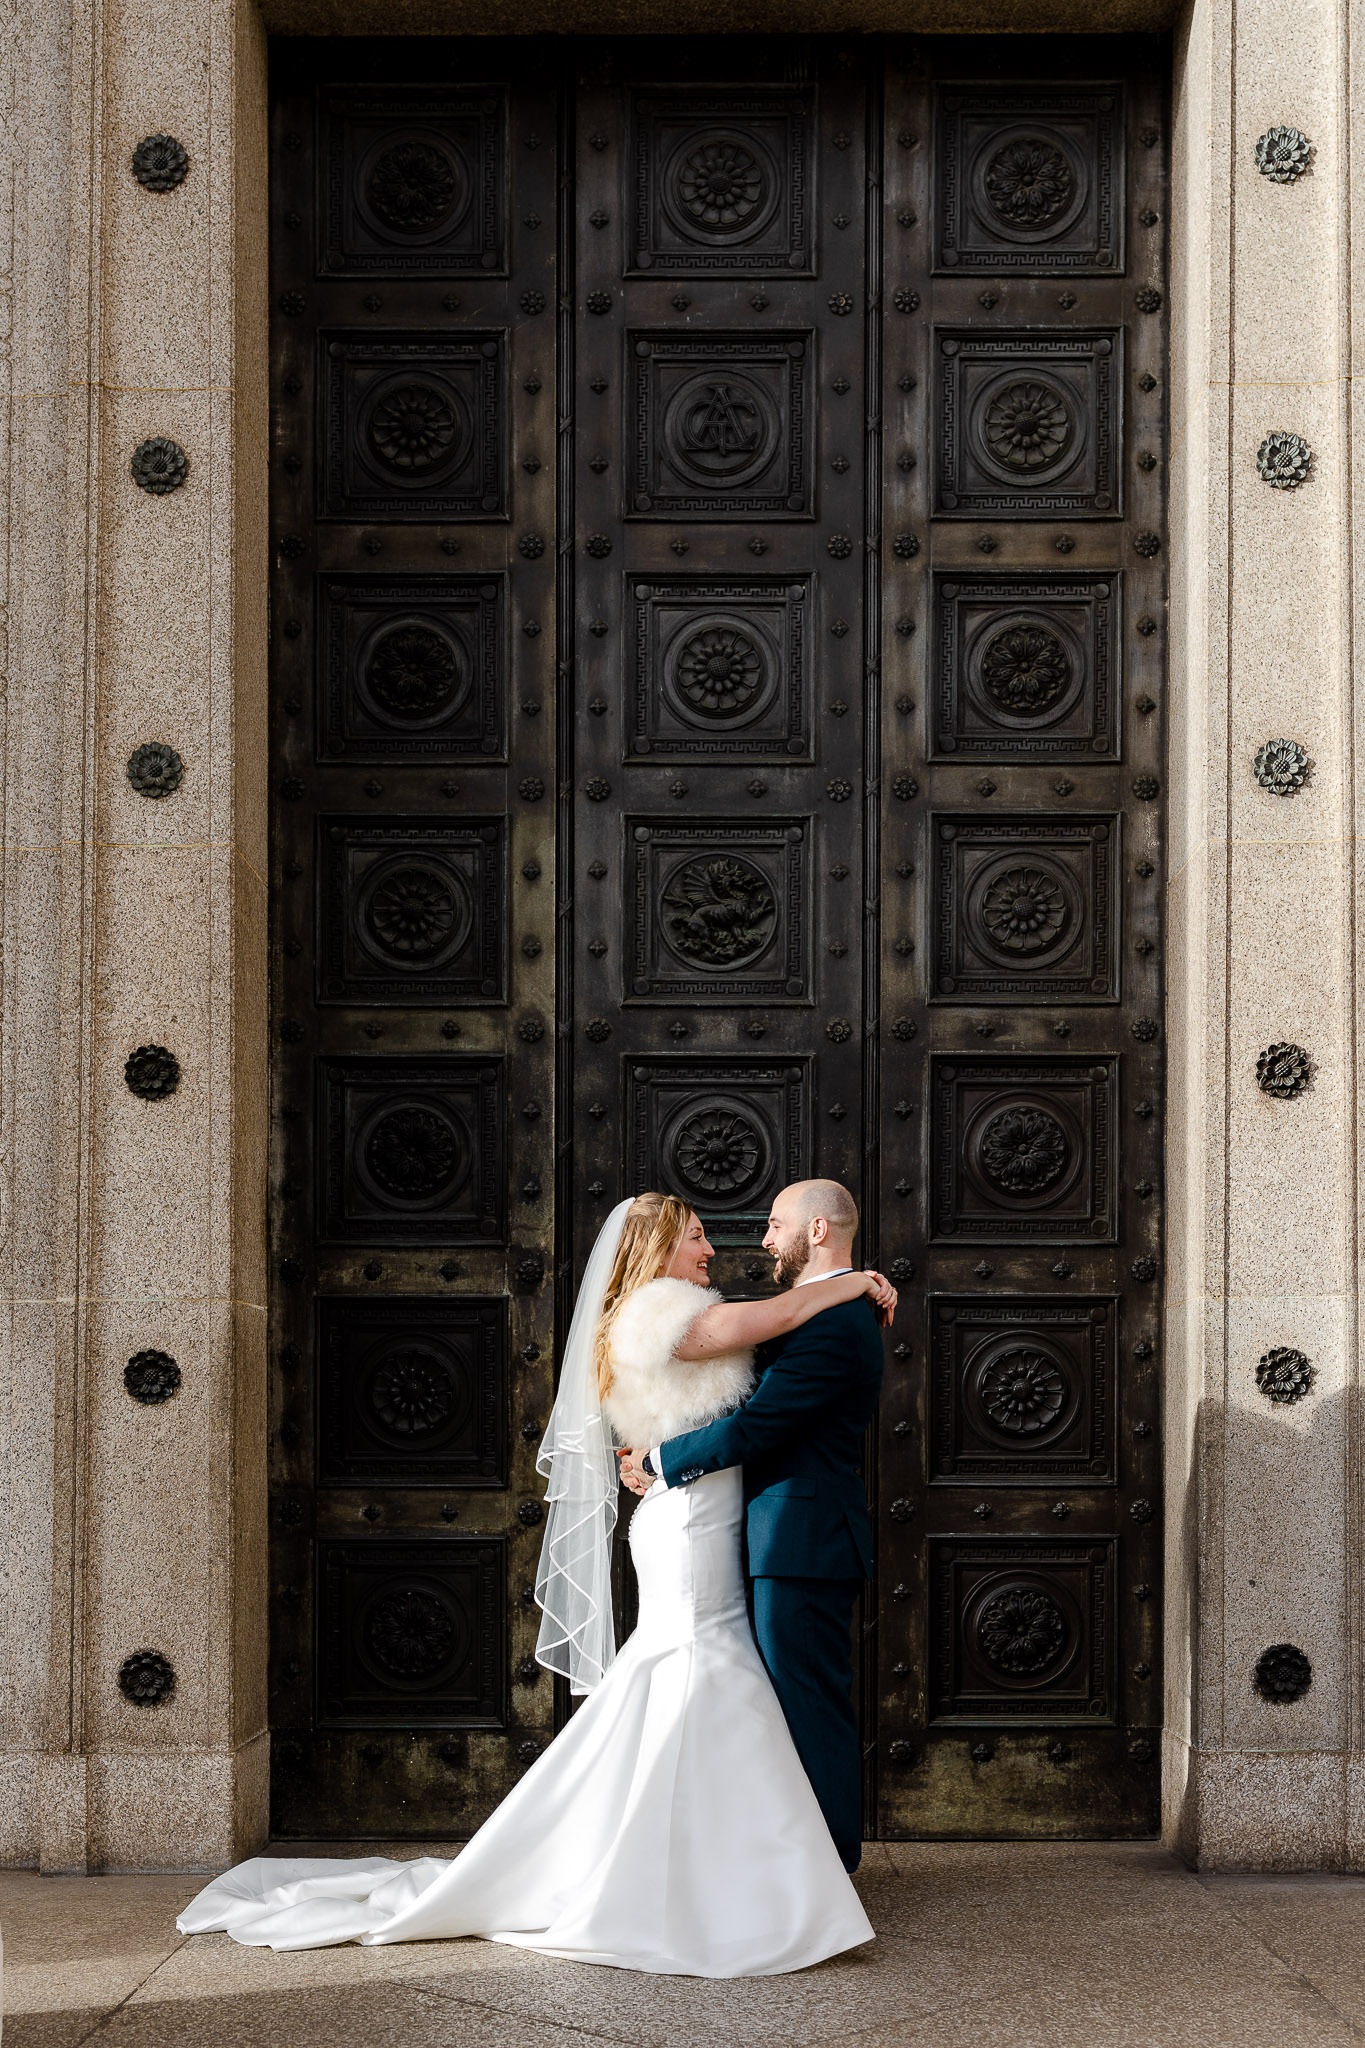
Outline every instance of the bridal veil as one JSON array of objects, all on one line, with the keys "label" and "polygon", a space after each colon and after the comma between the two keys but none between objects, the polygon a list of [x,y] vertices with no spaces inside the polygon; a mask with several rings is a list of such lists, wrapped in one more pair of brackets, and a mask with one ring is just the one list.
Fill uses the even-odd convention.
[{"label": "bridal veil", "polygon": [[619,1482],[610,1431],[601,1409],[594,1352],[596,1330],[632,1198],[612,1209],[594,1245],[577,1298],[562,1360],[558,1392],[537,1460],[537,1471],[548,1480],[546,1529],[537,1573],[536,1600],[543,1612],[536,1653],[539,1663],[569,1680],[573,1694],[586,1694],[599,1684],[616,1656],[610,1581],[612,1540],[617,1518]]}]

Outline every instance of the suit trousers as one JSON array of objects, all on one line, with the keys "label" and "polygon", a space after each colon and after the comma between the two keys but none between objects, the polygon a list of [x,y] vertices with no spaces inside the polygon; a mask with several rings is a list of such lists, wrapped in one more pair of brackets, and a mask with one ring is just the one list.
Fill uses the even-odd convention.
[{"label": "suit trousers", "polygon": [[852,1872],[860,1863],[862,1840],[862,1779],[859,1731],[852,1701],[852,1618],[863,1580],[758,1577],[753,1580],[753,1625],[758,1647],[786,1719],[796,1749],[846,1869]]}]

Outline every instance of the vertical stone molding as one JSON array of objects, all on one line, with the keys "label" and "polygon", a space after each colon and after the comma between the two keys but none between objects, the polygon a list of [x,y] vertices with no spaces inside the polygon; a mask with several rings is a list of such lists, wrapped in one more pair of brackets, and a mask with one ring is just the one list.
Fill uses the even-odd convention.
[{"label": "vertical stone molding", "polygon": [[[17,1530],[2,1613],[8,1688],[0,1770],[3,1859],[62,1870],[217,1866],[257,1844],[265,1831],[263,1285],[265,455],[264,36],[255,7],[223,0],[162,11],[113,1],[90,9],[40,6],[10,47],[17,52],[14,397],[7,471],[16,576],[5,776],[3,1182],[6,1453]],[[131,175],[134,146],[158,130],[184,137],[191,175],[171,192],[151,192]],[[185,763],[179,788],[151,804],[128,781],[129,755],[144,741],[169,742]],[[176,441],[190,458],[185,484],[164,495],[137,488],[132,451],[155,436]],[[131,1354],[151,1347],[174,1355],[183,1381],[164,1404],[134,1402],[122,1378]],[[140,1705],[119,1690],[122,1661],[148,1647],[168,1657],[177,1679],[169,1699]],[[167,1046],[181,1066],[176,1092],[150,1100],[125,1085],[124,1062],[140,1044]]]},{"label": "vertical stone molding", "polygon": [[[1360,1862],[1357,1447],[1351,1424],[1356,1352],[1355,933],[1352,652],[1350,131],[1342,88],[1353,21],[1343,0],[1292,10],[1197,0],[1176,37],[1173,273],[1171,732],[1167,1678],[1165,1790],[1168,1836],[1205,1867],[1344,1868]],[[1310,175],[1278,184],[1258,172],[1256,138],[1278,122],[1303,130],[1315,144]],[[1275,1346],[1298,1347],[1315,1367],[1310,1393],[1295,1404],[1272,1403],[1256,1384],[1259,1358]],[[1312,1687],[1291,1704],[1268,1701],[1254,1683],[1258,1657],[1288,1641],[1312,1662]],[[1258,783],[1251,764],[1266,737],[1290,734],[1310,756],[1305,785],[1282,799]],[[1291,491],[1267,488],[1255,460],[1266,435],[1288,429],[1312,446],[1310,476]],[[1280,1099],[1256,1086],[1257,1055],[1279,1040],[1308,1049],[1312,1076],[1304,1093]]]}]

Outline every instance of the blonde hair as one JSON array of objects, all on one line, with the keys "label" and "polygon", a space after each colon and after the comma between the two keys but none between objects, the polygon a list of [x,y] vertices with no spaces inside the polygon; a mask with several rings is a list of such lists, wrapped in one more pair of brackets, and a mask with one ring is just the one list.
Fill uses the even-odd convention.
[{"label": "blonde hair", "polygon": [[611,1327],[626,1297],[664,1272],[687,1228],[693,1211],[683,1199],[651,1191],[636,1198],[626,1216],[596,1331],[594,1352],[600,1398],[606,1399],[613,1382],[610,1346]]}]

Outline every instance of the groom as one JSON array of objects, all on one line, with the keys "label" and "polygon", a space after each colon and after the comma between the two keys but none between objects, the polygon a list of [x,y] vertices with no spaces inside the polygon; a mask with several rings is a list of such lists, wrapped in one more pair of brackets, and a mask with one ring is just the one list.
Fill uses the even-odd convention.
[{"label": "groom", "polygon": [[[862,1839],[861,1755],[852,1697],[851,1625],[856,1600],[872,1569],[871,1527],[859,1463],[863,1437],[875,1411],[884,1365],[876,1315],[866,1297],[821,1312],[792,1333],[758,1349],[759,1382],[747,1403],[731,1415],[642,1453],[638,1448],[622,1453],[622,1478],[639,1495],[656,1485],[679,1486],[735,1464],[744,1467],[748,1571],[753,1584],[753,1621],[759,1649],[836,1847],[850,1873],[859,1865]],[[835,1181],[811,1180],[786,1187],[773,1204],[763,1245],[773,1258],[777,1286],[796,1286],[851,1270],[858,1211],[850,1193]]]}]

